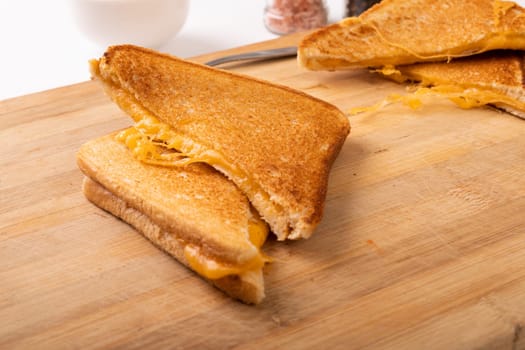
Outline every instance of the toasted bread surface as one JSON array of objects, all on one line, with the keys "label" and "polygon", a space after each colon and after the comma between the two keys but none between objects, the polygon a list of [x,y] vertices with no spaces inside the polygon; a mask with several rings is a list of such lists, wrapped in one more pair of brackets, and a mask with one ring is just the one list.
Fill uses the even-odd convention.
[{"label": "toasted bread surface", "polygon": [[421,63],[397,66],[396,68],[405,79],[422,82],[424,85],[447,84],[453,82],[460,85],[473,86],[473,85],[494,87],[499,86],[503,86],[509,88],[522,88],[523,80],[524,76],[523,71],[523,53],[519,51],[505,50],[497,50],[477,55],[455,59],[449,62],[437,62]]},{"label": "toasted bread surface", "polygon": [[407,64],[424,61],[440,61],[495,49],[525,49],[525,10],[513,2],[496,0],[384,0],[357,17],[350,17],[330,26],[318,30],[306,36],[299,45],[298,60],[302,66],[315,70],[333,70],[357,67],[396,65]]},{"label": "toasted bread surface", "polygon": [[109,48],[102,59],[95,64],[92,70],[105,84],[106,90],[116,103],[137,121],[148,113],[171,126],[174,132],[192,142],[190,148],[201,148],[218,154],[229,167],[216,167],[244,191],[254,206],[270,226],[279,239],[307,237],[311,235],[322,216],[330,168],[349,132],[350,127],[347,118],[334,106],[292,89],[244,76],[204,66],[139,47],[124,45]]},{"label": "toasted bread surface", "polygon": [[197,247],[200,254],[218,263],[236,268],[243,272],[214,279],[214,283],[236,297],[247,302],[255,302],[264,296],[262,278],[253,277],[262,273],[262,266],[259,262],[264,261],[258,246],[250,241],[249,226],[254,219],[248,200],[237,187],[212,168],[204,164],[193,164],[183,168],[170,168],[153,166],[142,163],[134,158],[123,144],[115,140],[115,135],[111,134],[88,142],[81,147],[77,154],[77,161],[80,168],[91,180],[85,182],[84,191],[91,201],[131,224],[157,245],[168,252],[184,264],[189,265],[183,250],[189,245]]}]

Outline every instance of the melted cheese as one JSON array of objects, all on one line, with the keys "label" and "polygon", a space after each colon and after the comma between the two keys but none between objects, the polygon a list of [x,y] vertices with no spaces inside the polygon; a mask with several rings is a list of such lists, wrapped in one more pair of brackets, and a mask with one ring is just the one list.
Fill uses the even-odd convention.
[{"label": "melted cheese", "polygon": [[[224,263],[202,254],[198,246],[191,244],[186,245],[184,251],[185,257],[192,269],[209,279],[216,279],[224,277],[228,275],[242,275],[262,268],[266,262],[272,260],[261,253],[260,249],[266,240],[268,233],[268,226],[256,216],[252,216],[248,225],[248,234],[250,242],[259,249],[259,254],[245,264],[241,265],[236,265]],[[255,212],[251,214],[257,215]]]},{"label": "melted cheese", "polygon": [[249,221],[248,225],[249,239],[256,247],[261,248],[266,240],[269,231],[268,227],[259,217],[257,213],[252,210],[252,217]]},{"label": "melted cheese", "polygon": [[409,107],[414,110],[419,108],[422,104],[420,96],[421,94],[425,94],[427,88],[422,88],[411,94],[405,95],[396,94],[392,94],[388,96],[383,100],[371,106],[357,107],[350,109],[349,114],[351,115],[355,115],[367,112],[374,112],[378,111],[391,104],[397,103],[401,103]]},{"label": "melted cheese", "polygon": [[[177,166],[184,166],[188,164],[199,162],[206,163],[217,169],[227,176],[237,178],[237,182],[241,184],[240,187],[245,192],[255,193],[266,201],[270,201],[270,195],[263,190],[261,186],[250,178],[236,166],[228,161],[219,153],[213,150],[205,149],[191,140],[178,134],[170,127],[166,124],[159,121],[154,117],[150,115],[144,115],[133,127],[122,131],[117,135],[117,139],[125,144],[130,150],[136,158],[146,163],[170,167]],[[276,216],[281,208],[275,203],[276,211],[272,214]]]},{"label": "melted cheese", "polygon": [[183,166],[191,163],[200,162],[206,163],[218,169],[231,176],[242,178],[242,182],[248,182],[252,186],[256,186],[243,172],[234,165],[229,162],[220,154],[212,150],[205,149],[191,140],[175,132],[171,127],[166,124],[161,122],[151,115],[145,115],[131,128],[126,129],[117,135],[117,139],[125,144],[132,152],[136,158],[146,163],[171,167],[176,166]]},{"label": "melted cheese", "polygon": [[351,109],[349,113],[353,115],[368,112],[375,112],[392,103],[402,103],[413,109],[419,108],[422,104],[422,97],[425,95],[436,95],[448,98],[462,109],[468,109],[488,105],[496,105],[503,104],[511,106],[521,110],[525,110],[525,103],[508,96],[498,91],[476,87],[464,87],[453,85],[440,85],[432,87],[421,87],[411,94],[405,95],[393,94],[389,96],[384,100],[372,106],[366,107],[359,107]]},{"label": "melted cheese", "polygon": [[[392,94],[385,99],[371,106],[353,108],[348,112],[353,115],[368,112],[375,112],[390,104],[397,103],[401,103],[408,106],[412,109],[418,109],[422,104],[422,97],[426,95],[442,96],[447,98],[463,109],[468,109],[488,105],[507,105],[520,110],[525,110],[525,103],[504,93],[496,88],[486,87],[474,84],[466,85],[457,85],[449,83],[438,83],[423,76],[416,78],[421,81],[420,86],[412,93],[406,95]],[[402,74],[402,72],[392,66],[387,66],[373,70],[399,83],[410,81],[409,77]]]},{"label": "melted cheese", "polygon": [[229,162],[220,153],[203,147],[192,140],[177,133],[168,125],[162,122],[143,109],[139,110],[133,103],[129,106],[134,108],[133,114],[136,121],[135,125],[131,128],[124,130],[117,135],[117,139],[125,144],[136,158],[145,163],[170,167],[181,166],[197,162],[207,163],[230,178],[236,178],[236,183],[243,192],[255,194],[254,197],[265,203],[272,202],[272,206],[266,206],[266,215],[270,217],[280,217],[284,211],[283,207],[271,199],[270,195],[256,182],[251,179],[248,175],[233,164]]},{"label": "melted cheese", "polygon": [[207,278],[212,279],[218,279],[225,276],[230,275],[237,275],[241,273],[243,269],[241,267],[232,265],[222,264],[211,258],[206,257],[205,255],[201,253],[199,247],[192,245],[186,245],[184,251],[185,257],[189,264],[191,268],[199,274]]}]

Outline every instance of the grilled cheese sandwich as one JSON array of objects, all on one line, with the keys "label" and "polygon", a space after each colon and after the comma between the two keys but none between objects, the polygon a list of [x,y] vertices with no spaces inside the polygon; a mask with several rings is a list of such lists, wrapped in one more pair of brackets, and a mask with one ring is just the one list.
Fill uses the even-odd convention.
[{"label": "grilled cheese sandwich", "polygon": [[268,228],[237,187],[216,171],[204,164],[193,164],[183,168],[177,167],[172,168],[149,165],[137,160],[125,146],[116,139],[115,133],[88,142],[81,147],[77,155],[78,165],[86,176],[83,186],[86,197],[97,205],[129,223],[156,245],[230,295],[247,303],[258,303],[264,298],[263,265],[270,260],[261,250],[269,232]]}]

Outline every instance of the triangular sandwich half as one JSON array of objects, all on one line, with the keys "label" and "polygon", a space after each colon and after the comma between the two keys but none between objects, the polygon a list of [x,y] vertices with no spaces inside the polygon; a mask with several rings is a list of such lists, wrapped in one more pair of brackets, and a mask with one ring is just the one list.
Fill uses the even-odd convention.
[{"label": "triangular sandwich half", "polygon": [[192,164],[185,167],[168,168],[145,164],[134,157],[124,144],[116,140],[116,135],[112,134],[85,143],[77,153],[77,163],[86,176],[82,189],[90,201],[130,224],[156,245],[231,296],[247,303],[258,303],[264,298],[264,287],[262,269],[266,259],[260,249],[267,236],[268,228],[251,207],[249,201],[236,186],[214,169],[204,164]]}]

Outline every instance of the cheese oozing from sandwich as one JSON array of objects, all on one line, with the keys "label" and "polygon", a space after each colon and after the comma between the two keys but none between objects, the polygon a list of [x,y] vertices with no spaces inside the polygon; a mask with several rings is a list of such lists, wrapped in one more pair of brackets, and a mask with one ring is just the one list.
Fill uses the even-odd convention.
[{"label": "cheese oozing from sandwich", "polygon": [[[206,149],[189,138],[179,134],[170,126],[160,121],[146,110],[135,105],[133,105],[133,115],[136,121],[133,127],[124,130],[117,135],[117,139],[125,144],[135,157],[145,163],[162,166],[183,166],[198,162],[205,163],[215,168],[227,176],[241,178],[240,184],[241,190],[257,194],[266,201],[270,201],[270,195],[256,182],[232,163],[227,161],[223,155],[216,151],[210,149]],[[270,214],[276,216],[280,215],[283,208],[275,203]]]},{"label": "cheese oozing from sandwich", "polygon": [[252,244],[259,249],[259,254],[245,264],[241,265],[236,265],[220,262],[213,258],[209,257],[202,253],[200,248],[193,244],[187,244],[184,249],[184,255],[190,266],[193,270],[209,279],[218,279],[230,275],[240,275],[249,274],[254,271],[259,270],[263,267],[266,262],[271,261],[268,257],[261,253],[260,249],[267,237],[268,233],[268,226],[258,218],[254,217],[250,221],[248,226],[249,238]]},{"label": "cheese oozing from sandwich", "polygon": [[394,94],[389,95],[383,100],[371,106],[361,107],[357,107],[350,109],[349,113],[354,115],[366,112],[374,112],[380,110],[388,105],[396,103],[401,103],[415,110],[419,108],[423,103],[422,98],[425,96],[439,96],[447,98],[461,108],[468,109],[489,105],[497,106],[506,105],[521,110],[525,110],[525,103],[522,102],[498,92],[478,87],[473,87],[465,88],[460,86],[448,85],[440,85],[431,87],[419,87],[413,92],[406,95]]},{"label": "cheese oozing from sandwich", "polygon": [[[523,89],[513,86],[509,87],[502,83],[482,81],[478,82],[475,78],[471,81],[467,79],[462,79],[462,81],[454,82],[453,75],[449,75],[448,71],[442,71],[432,72],[421,70],[420,72],[413,70],[407,75],[399,69],[391,66],[373,70],[373,72],[379,73],[399,83],[414,81],[418,82],[415,90],[411,93],[405,95],[397,94],[391,94],[383,100],[372,106],[364,107],[357,107],[350,110],[350,114],[356,114],[377,111],[390,104],[397,103],[401,103],[408,106],[413,109],[419,108],[423,103],[422,99],[426,96],[438,96],[447,98],[463,109],[467,109],[490,105],[500,108],[510,107],[511,109],[519,111],[525,111],[525,102],[523,98]],[[435,63],[435,67],[446,68],[447,63]],[[475,61],[467,68],[475,71],[477,66]]]}]

